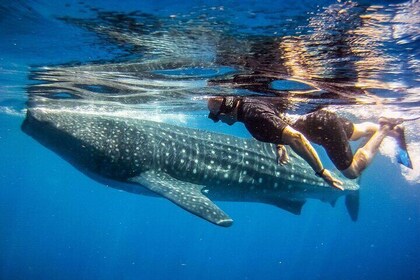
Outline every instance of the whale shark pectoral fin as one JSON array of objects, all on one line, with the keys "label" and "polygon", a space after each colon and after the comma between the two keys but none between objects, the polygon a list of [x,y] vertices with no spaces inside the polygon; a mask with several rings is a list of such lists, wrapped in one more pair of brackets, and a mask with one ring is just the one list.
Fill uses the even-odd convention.
[{"label": "whale shark pectoral fin", "polygon": [[131,178],[129,181],[137,183],[166,198],[188,211],[214,224],[226,227],[230,226],[234,221],[208,198],[202,194],[201,190],[204,186],[178,180],[163,172],[147,171],[136,177]]}]

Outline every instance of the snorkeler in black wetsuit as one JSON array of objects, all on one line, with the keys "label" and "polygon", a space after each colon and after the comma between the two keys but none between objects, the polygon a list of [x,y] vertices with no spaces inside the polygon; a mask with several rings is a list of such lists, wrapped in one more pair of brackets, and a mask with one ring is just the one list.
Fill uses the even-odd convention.
[{"label": "snorkeler in black wetsuit", "polygon": [[[290,119],[274,105],[261,99],[248,97],[213,97],[208,100],[208,107],[210,111],[209,118],[215,121],[220,120],[230,125],[237,121],[243,122],[248,130],[254,138],[260,141],[276,144],[279,156],[279,163],[284,164],[288,162],[288,157],[284,145],[289,145],[296,153],[307,161],[318,176],[322,177],[325,181],[334,187],[342,189],[342,182],[332,176],[331,172],[324,168],[315,150],[309,141],[323,146],[335,166],[347,177],[352,179],[357,178],[370,163],[377,151],[383,139],[388,135],[398,138],[403,130],[400,125],[402,120],[381,118],[380,125],[368,122],[356,124],[345,118],[339,116],[333,112],[323,109],[301,116],[294,121]],[[369,141],[353,155],[348,140],[357,140],[362,137],[370,137]]]}]

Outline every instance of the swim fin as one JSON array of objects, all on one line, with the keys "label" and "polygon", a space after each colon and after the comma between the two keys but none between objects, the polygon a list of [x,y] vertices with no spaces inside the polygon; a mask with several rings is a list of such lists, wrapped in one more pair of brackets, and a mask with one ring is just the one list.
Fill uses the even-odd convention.
[{"label": "swim fin", "polygon": [[397,155],[397,162],[411,169],[413,169],[412,163],[409,154],[407,150],[407,146],[405,136],[404,127],[400,127],[398,130],[398,135],[397,142],[398,146]]},{"label": "swim fin", "polygon": [[407,150],[400,147],[399,146],[397,153],[397,159],[398,163],[399,163],[411,169],[413,169],[412,163],[409,155]]}]

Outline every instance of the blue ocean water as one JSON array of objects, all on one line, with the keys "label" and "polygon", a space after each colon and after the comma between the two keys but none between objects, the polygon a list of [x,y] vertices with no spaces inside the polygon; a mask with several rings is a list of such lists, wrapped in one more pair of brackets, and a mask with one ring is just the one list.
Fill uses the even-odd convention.
[{"label": "blue ocean water", "polygon": [[[84,175],[62,158],[21,131],[29,96],[57,99],[76,98],[93,102],[124,105],[126,115],[133,108],[142,112],[145,118],[250,138],[241,124],[230,127],[207,119],[205,97],[214,94],[261,95],[290,98],[295,114],[322,105],[327,105],[355,120],[375,120],[382,114],[412,118],[420,115],[418,75],[420,71],[419,54],[420,8],[418,1],[278,1],[137,1],[37,1],[0,2],[0,237],[0,279],[420,279],[420,240],[419,171],[420,156],[419,121],[406,122],[407,140],[414,167],[412,171],[398,165],[394,157],[395,145],[389,140],[361,178],[359,220],[352,222],[341,198],[334,207],[316,200],[308,200],[298,217],[268,204],[221,201],[216,203],[236,221],[230,228],[218,227],[187,212],[164,199],[137,195],[107,187]],[[270,78],[256,89],[245,83],[228,83],[232,77],[242,77],[251,73]],[[317,147],[323,161],[331,167],[325,152]],[[136,63],[144,64],[149,72],[139,69]]]}]

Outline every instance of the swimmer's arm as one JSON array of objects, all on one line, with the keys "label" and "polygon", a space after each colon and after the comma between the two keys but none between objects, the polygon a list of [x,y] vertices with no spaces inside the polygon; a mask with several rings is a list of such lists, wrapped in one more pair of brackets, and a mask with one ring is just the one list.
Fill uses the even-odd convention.
[{"label": "swimmer's arm", "polygon": [[313,147],[303,134],[297,131],[288,125],[283,131],[282,140],[284,143],[290,145],[290,147],[310,165],[314,171],[328,183],[334,187],[341,189],[343,184],[340,180],[334,178],[328,170],[324,169],[320,159],[317,153]]}]

